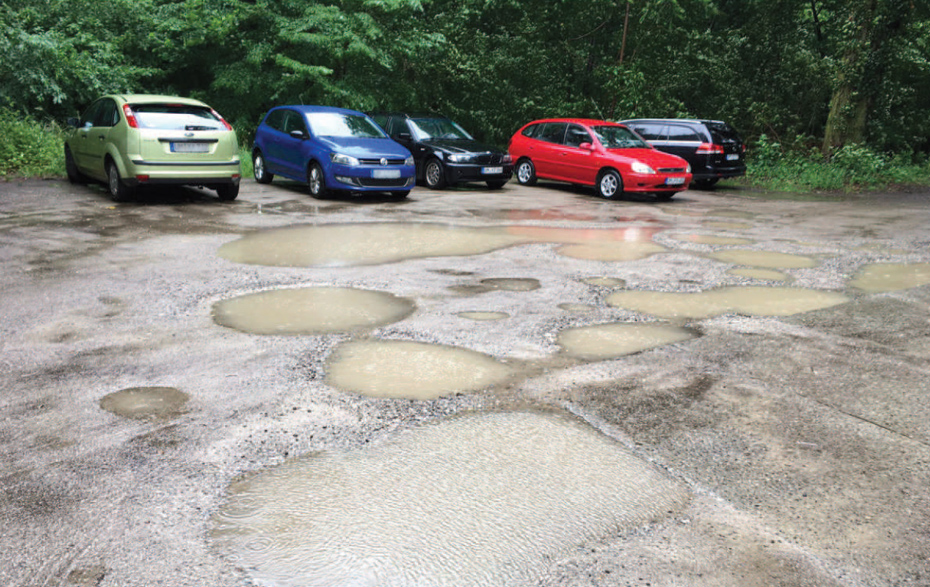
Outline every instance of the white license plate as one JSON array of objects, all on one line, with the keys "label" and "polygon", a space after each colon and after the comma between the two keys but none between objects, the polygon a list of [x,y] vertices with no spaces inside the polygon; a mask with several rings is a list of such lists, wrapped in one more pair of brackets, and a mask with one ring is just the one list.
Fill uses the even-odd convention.
[{"label": "white license plate", "polygon": [[210,144],[205,142],[173,142],[171,145],[171,151],[181,153],[205,153],[209,152]]},{"label": "white license plate", "polygon": [[482,170],[482,174],[499,174],[503,173],[503,167],[483,167]]},{"label": "white license plate", "polygon": [[396,169],[392,170],[382,170],[378,169],[376,170],[372,170],[372,177],[379,179],[389,179],[400,178],[401,174],[400,170]]},{"label": "white license plate", "polygon": [[727,154],[726,156],[726,160],[728,161],[732,161],[740,159],[738,154]]},{"label": "white license plate", "polygon": [[684,183],[685,179],[681,177],[671,177],[666,179],[666,185],[680,185]]}]

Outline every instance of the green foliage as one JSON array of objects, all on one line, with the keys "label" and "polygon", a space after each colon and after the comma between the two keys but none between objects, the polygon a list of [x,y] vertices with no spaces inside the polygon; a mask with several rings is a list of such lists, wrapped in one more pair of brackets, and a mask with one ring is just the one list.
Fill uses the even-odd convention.
[{"label": "green foliage", "polygon": [[0,144],[0,177],[7,178],[14,176],[45,177],[64,174],[64,164],[63,153],[64,145],[63,134],[57,125],[50,123],[43,123],[6,108],[0,108],[0,137],[4,137]]}]

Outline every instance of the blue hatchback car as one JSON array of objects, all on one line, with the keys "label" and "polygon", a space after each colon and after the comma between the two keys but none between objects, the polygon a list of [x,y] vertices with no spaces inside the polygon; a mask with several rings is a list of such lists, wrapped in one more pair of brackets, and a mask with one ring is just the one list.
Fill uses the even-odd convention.
[{"label": "blue hatchback car", "polygon": [[373,120],[363,113],[353,110],[320,106],[277,106],[266,113],[256,132],[252,155],[254,175],[257,182],[268,184],[277,175],[307,184],[311,195],[316,198],[324,198],[334,193],[388,192],[397,199],[404,199],[415,184],[414,158],[406,148],[392,140]]}]

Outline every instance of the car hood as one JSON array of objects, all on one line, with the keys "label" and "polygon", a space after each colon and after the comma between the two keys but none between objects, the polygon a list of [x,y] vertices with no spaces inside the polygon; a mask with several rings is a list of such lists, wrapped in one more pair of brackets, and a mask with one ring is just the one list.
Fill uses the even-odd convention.
[{"label": "car hood", "polygon": [[642,162],[654,168],[684,168],[688,166],[687,161],[680,157],[654,149],[649,149],[638,148],[634,149],[610,149],[606,151],[611,155],[632,161],[634,160]]},{"label": "car hood", "polygon": [[403,146],[389,138],[364,138],[342,137],[319,137],[319,142],[326,147],[336,152],[358,158],[401,158],[405,159],[411,156],[409,151]]},{"label": "car hood", "polygon": [[429,139],[421,143],[427,146],[451,154],[480,153],[502,153],[505,151],[473,140],[461,139]]}]

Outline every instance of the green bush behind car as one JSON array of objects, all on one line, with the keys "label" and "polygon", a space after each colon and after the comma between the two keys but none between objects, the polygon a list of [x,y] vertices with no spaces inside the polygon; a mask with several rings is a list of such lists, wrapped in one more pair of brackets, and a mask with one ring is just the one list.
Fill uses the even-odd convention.
[{"label": "green bush behind car", "polygon": [[6,108],[0,108],[0,137],[4,137],[0,144],[0,177],[47,177],[64,175],[64,161],[63,157],[64,133],[57,124],[50,122],[43,122]]}]

